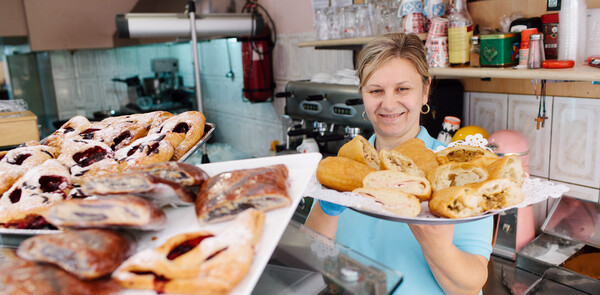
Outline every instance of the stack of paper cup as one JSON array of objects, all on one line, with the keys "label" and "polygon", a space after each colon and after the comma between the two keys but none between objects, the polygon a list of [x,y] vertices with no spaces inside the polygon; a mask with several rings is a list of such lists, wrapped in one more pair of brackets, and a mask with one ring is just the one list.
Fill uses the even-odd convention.
[{"label": "stack of paper cup", "polygon": [[445,1],[443,0],[425,0],[424,3],[424,13],[423,13],[426,18],[426,31],[429,31],[433,19],[437,17],[442,17],[445,11]]},{"label": "stack of paper cup", "polygon": [[421,0],[402,0],[399,10],[399,14],[403,19],[403,28],[404,32],[411,33],[425,33],[425,20],[423,14],[423,5]]},{"label": "stack of paper cup", "polygon": [[431,25],[425,45],[427,49],[427,59],[430,67],[449,67],[448,52],[448,27],[449,23],[448,19],[438,17],[433,19],[432,20]]}]

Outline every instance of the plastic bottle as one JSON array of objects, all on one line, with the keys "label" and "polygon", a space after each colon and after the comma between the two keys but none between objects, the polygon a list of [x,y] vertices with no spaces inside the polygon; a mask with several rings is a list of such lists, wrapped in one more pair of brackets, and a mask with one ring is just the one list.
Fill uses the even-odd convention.
[{"label": "plastic bottle", "polygon": [[558,28],[558,57],[559,60],[573,60],[576,62],[583,62],[585,59],[586,21],[586,12],[587,8],[585,0],[563,0],[561,3],[561,9],[559,13],[560,26]]},{"label": "plastic bottle", "polygon": [[473,35],[473,22],[471,17],[467,10],[466,0],[454,0],[454,4],[448,17],[449,23],[448,33],[449,51],[449,61],[451,66],[468,66],[470,59],[470,50],[471,38]]}]

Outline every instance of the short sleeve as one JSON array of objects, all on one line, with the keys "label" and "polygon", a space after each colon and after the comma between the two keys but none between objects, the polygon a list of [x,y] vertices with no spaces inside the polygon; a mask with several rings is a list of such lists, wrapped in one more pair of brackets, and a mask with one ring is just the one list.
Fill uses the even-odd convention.
[{"label": "short sleeve", "polygon": [[455,225],[453,240],[454,245],[461,250],[469,253],[484,256],[488,261],[492,251],[493,223],[493,217],[490,216],[476,221],[462,223]]}]

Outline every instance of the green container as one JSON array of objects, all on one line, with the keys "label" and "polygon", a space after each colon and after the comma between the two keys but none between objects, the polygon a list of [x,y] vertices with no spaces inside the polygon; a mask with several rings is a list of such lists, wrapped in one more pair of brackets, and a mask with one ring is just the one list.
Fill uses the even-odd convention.
[{"label": "green container", "polygon": [[518,55],[520,43],[520,33],[506,33],[504,34],[492,34],[480,36],[480,63],[482,67],[501,67],[517,65],[518,63]]}]

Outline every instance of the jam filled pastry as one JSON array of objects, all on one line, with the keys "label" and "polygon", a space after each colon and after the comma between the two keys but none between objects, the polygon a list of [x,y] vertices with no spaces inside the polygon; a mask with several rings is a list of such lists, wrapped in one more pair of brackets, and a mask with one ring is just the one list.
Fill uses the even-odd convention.
[{"label": "jam filled pastry", "polygon": [[56,234],[40,235],[32,237],[22,242],[17,251],[17,255],[24,259],[32,261],[52,264],[56,265],[75,276],[87,280],[100,278],[113,272],[126,258],[131,248],[131,241],[126,237],[121,234],[114,231],[95,229],[87,229],[89,230],[72,231],[68,231]]},{"label": "jam filled pastry", "polygon": [[83,281],[59,268],[48,264],[41,264],[21,259],[16,259],[0,265],[0,294],[14,295],[103,295],[120,294],[121,288],[118,283],[113,280],[107,279],[102,279],[91,281]]},{"label": "jam filled pastry", "polygon": [[285,165],[280,164],[260,168],[236,170],[228,172],[224,172],[210,178],[203,184],[198,193],[196,201],[196,212],[199,223],[210,223],[223,221],[231,219],[240,212],[248,208],[254,208],[263,211],[289,206],[291,202],[288,192],[288,171]]},{"label": "jam filled pastry", "polygon": [[88,195],[98,195],[129,194],[136,195],[150,200],[155,204],[160,207],[168,205],[175,206],[187,206],[194,205],[195,195],[186,188],[175,182],[152,175],[141,171],[131,172],[115,174],[108,174],[87,180],[81,187],[83,194]]},{"label": "jam filled pastry", "polygon": [[54,159],[58,154],[58,149],[53,147],[39,145],[35,146],[28,146],[15,148],[7,152],[0,160],[0,195],[6,191],[22,176],[28,171],[34,167],[35,167],[50,159]]},{"label": "jam filled pastry", "polygon": [[148,135],[157,134],[165,134],[168,132],[183,134],[185,138],[181,143],[177,145],[173,156],[173,160],[176,161],[186,154],[203,136],[206,120],[203,114],[197,111],[188,111],[172,117],[163,122],[162,124],[150,130]]},{"label": "jam filled pastry", "polygon": [[99,123],[107,126],[103,128],[95,133],[94,138],[109,145],[115,151],[132,143],[136,140],[147,135],[148,132],[151,128],[160,124],[169,118],[173,116],[171,113],[163,111],[150,112],[152,113],[136,114],[114,117],[110,117],[103,120]]},{"label": "jam filled pastry", "polygon": [[172,181],[184,186],[199,186],[209,178],[208,174],[203,170],[197,166],[185,163],[170,161],[139,167],[135,167],[134,170],[138,171],[142,171],[164,179]]},{"label": "jam filled pastry", "polygon": [[254,209],[247,209],[238,215],[235,220],[219,233],[204,231],[184,233],[171,238],[158,248],[142,250],[128,259],[111,276],[124,287],[138,289],[154,290],[160,293],[209,294],[227,294],[247,275],[253,260],[254,250],[262,233],[264,221],[264,213]]},{"label": "jam filled pastry", "polygon": [[48,225],[46,221],[42,216],[47,209],[54,204],[62,201],[68,196],[70,185],[70,176],[67,168],[60,164],[59,160],[51,159],[38,166],[31,169],[22,177],[7,191],[0,198],[0,227],[28,229],[53,227]]},{"label": "jam filled pastry", "polygon": [[128,146],[117,151],[114,157],[120,162],[123,169],[149,165],[151,164],[169,161],[172,157],[176,146],[178,146],[184,139],[184,135],[179,133],[168,132],[164,134],[151,134],[137,140]]},{"label": "jam filled pastry", "polygon": [[166,111],[154,111],[154,112],[135,114],[104,118],[101,122],[109,124],[116,124],[126,122],[134,123],[146,126],[147,131],[161,124],[165,121],[173,116],[173,114]]},{"label": "jam filled pastry", "polygon": [[115,155],[111,148],[106,144],[96,140],[64,139],[64,144],[58,159],[62,164],[69,168],[72,178],[72,182],[78,185],[82,183],[84,175],[89,173],[88,178],[93,175],[102,174],[101,171],[110,172],[118,172],[121,166],[113,159]]},{"label": "jam filled pastry", "polygon": [[62,144],[62,140],[69,137],[80,138],[78,133],[88,128],[91,124],[88,119],[83,116],[75,116],[70,119],[52,134],[40,142],[45,145],[61,148]]},{"label": "jam filled pastry", "polygon": [[51,207],[45,215],[46,220],[57,227],[61,227],[81,229],[90,228],[126,229],[143,230],[161,230],[166,224],[166,216],[164,212],[149,201],[143,198],[131,195],[113,195],[109,196],[97,196],[80,199],[71,199],[67,201],[61,202]]}]

